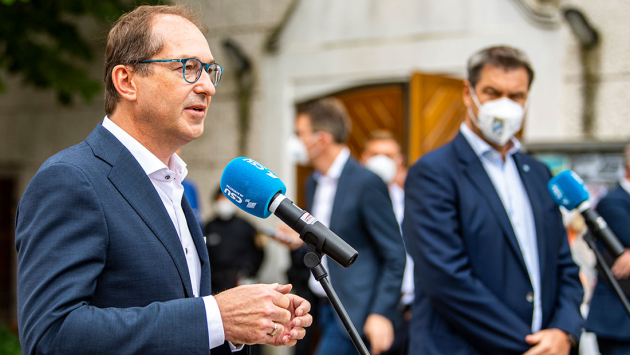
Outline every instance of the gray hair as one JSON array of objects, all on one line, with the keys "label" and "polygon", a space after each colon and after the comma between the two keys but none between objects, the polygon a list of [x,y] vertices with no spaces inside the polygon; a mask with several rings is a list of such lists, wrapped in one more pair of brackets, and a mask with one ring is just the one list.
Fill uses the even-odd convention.
[{"label": "gray hair", "polygon": [[530,87],[534,77],[534,72],[528,58],[524,52],[516,48],[505,46],[497,46],[484,49],[472,55],[469,59],[467,65],[468,79],[473,89],[479,80],[481,71],[486,64],[507,70],[512,70],[520,68],[526,69],[529,78],[528,87]]}]

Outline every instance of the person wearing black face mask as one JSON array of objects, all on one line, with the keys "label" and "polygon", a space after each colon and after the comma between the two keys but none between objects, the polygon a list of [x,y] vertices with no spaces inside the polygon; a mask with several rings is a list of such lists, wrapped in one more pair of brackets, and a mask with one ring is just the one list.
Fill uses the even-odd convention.
[{"label": "person wearing black face mask", "polygon": [[251,282],[256,276],[264,257],[264,252],[256,244],[257,231],[250,223],[236,215],[236,207],[221,192],[219,187],[213,195],[213,207],[216,214],[215,218],[208,222],[205,227],[206,243],[210,258],[212,291],[218,292]]}]

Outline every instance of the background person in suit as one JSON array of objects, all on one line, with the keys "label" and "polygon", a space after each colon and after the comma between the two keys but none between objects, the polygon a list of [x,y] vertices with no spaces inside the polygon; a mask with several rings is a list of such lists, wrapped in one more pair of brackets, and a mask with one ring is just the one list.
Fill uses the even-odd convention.
[{"label": "background person in suit", "polygon": [[[630,319],[621,302],[604,275],[601,272],[591,302],[586,322],[586,329],[597,334],[597,339],[601,355],[609,355],[630,354]],[[609,262],[613,274],[618,281],[626,296],[630,298],[630,231],[628,227],[630,223],[630,144],[626,146],[624,157],[625,167],[625,176],[621,178],[619,186],[600,201],[597,206],[597,210],[621,242],[626,248],[624,253],[613,262],[612,257],[602,248],[603,253]]]},{"label": "background person in suit", "polygon": [[[351,157],[349,149],[344,144],[350,129],[348,116],[341,102],[333,98],[326,98],[298,105],[295,128],[297,137],[304,146],[300,150],[305,156],[297,161],[309,161],[316,171],[307,181],[307,210],[359,252],[358,260],[347,270],[333,262],[327,262],[326,268],[333,286],[360,335],[367,339],[372,355],[380,354],[391,346],[394,337],[392,324],[399,299],[405,262],[405,250],[386,185],[377,175],[367,170]],[[311,289],[323,300],[319,310],[318,319],[322,332],[316,355],[336,354],[340,355],[357,353],[346,330],[326,298],[321,285],[311,278]]]},{"label": "background person in suit", "polygon": [[[377,130],[370,133],[370,137],[365,144],[361,157],[361,161],[364,166],[381,177],[387,185],[397,221],[401,225],[403,220],[404,212],[404,182],[408,171],[404,165],[404,158],[400,144],[391,132],[384,130]],[[407,254],[398,314],[394,323],[394,341],[390,349],[384,355],[406,355],[408,351],[408,341],[409,323],[411,316],[411,306],[414,297],[413,264],[411,257]]]},{"label": "background person in suit", "polygon": [[241,286],[211,297],[209,260],[199,225],[183,193],[182,181],[187,173],[186,165],[175,153],[180,147],[202,135],[207,109],[220,78],[221,68],[216,65],[195,14],[181,6],[141,6],[120,18],[109,33],[105,59],[106,117],[84,141],[53,156],[44,163],[29,184],[19,204],[16,221],[16,246],[18,254],[18,316],[21,346],[25,354],[204,354],[228,341],[235,351],[239,344],[264,343],[276,345],[293,345],[311,322],[308,302],[288,293],[290,286],[268,285]]},{"label": "background person in suit", "polygon": [[583,293],[578,277],[578,269],[572,260],[559,209],[547,191],[547,183],[551,176],[547,168],[531,157],[518,152],[520,144],[513,136],[521,127],[525,107],[534,73],[526,56],[519,50],[508,47],[491,47],[474,54],[468,61],[468,80],[464,86],[464,102],[468,109],[468,115],[454,140],[420,159],[410,170],[405,187],[406,194],[403,233],[407,248],[415,264],[416,296],[412,310],[410,354],[527,354],[568,354],[580,333],[583,323],[579,308]]}]

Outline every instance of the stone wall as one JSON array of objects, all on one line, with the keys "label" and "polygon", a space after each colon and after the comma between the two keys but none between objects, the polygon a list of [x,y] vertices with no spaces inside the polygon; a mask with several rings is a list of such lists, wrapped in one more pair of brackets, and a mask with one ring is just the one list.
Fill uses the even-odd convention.
[{"label": "stone wall", "polygon": [[[596,82],[594,131],[596,139],[607,141],[625,141],[630,139],[630,125],[627,120],[630,115],[630,62],[627,57],[630,52],[630,23],[626,20],[630,14],[630,4],[624,1],[616,0],[609,1],[565,0],[563,6],[572,7],[580,10],[599,33],[599,43],[595,51],[598,63],[596,71]],[[562,128],[566,135],[567,140],[579,141],[582,137],[582,126],[581,115],[583,103],[581,90],[583,84],[579,45],[575,36],[571,31],[567,22],[563,20],[562,27],[563,58],[562,93]]]}]

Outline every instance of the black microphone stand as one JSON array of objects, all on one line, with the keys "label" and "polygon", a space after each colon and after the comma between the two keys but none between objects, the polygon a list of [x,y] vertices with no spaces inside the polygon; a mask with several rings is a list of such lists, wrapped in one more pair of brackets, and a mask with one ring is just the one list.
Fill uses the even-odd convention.
[{"label": "black microphone stand", "polygon": [[598,248],[594,236],[588,229],[584,235],[584,239],[588,245],[593,251],[595,254],[598,264],[601,268],[607,279],[612,286],[615,292],[622,303],[625,309],[630,317],[630,304],[628,300],[611,271],[604,259]]},{"label": "black microphone stand", "polygon": [[314,277],[322,286],[327,296],[351,338],[352,341],[359,354],[364,355],[370,355],[366,347],[336,293],[327,277],[328,275],[326,270],[321,263],[322,253],[314,246],[309,243],[307,243],[309,249],[308,253],[304,256],[304,262],[307,267],[310,268]]}]

